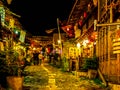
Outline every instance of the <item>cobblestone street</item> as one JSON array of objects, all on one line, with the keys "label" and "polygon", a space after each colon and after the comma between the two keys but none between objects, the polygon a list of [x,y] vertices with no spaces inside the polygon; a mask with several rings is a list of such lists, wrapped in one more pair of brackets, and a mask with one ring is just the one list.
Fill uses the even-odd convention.
[{"label": "cobblestone street", "polygon": [[[45,65],[31,66],[27,66],[26,69],[25,69],[28,74],[27,73],[27,77],[26,75],[24,79],[24,85],[23,83],[24,89],[25,90],[107,90],[106,88],[99,84],[95,84],[92,80],[86,79],[84,77],[78,78],[76,76],[69,72],[65,72],[61,71],[61,69],[54,67],[48,64],[43,64]],[[49,75],[51,75],[49,74],[54,75],[54,78],[51,79],[53,83],[54,80],[55,86],[54,84],[50,84],[50,79]]]}]

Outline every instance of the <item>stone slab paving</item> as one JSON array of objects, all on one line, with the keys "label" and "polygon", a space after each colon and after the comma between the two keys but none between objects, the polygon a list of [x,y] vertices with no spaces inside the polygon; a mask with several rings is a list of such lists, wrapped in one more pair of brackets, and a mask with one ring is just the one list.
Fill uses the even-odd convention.
[{"label": "stone slab paving", "polygon": [[27,75],[26,77],[25,75],[23,86],[27,88],[25,89],[30,88],[27,90],[49,90],[45,87],[48,85],[48,72],[47,72],[40,66],[27,66],[29,67],[25,67],[27,68],[25,69],[28,74]]},{"label": "stone slab paving", "polygon": [[[55,67],[48,65],[50,64],[46,64],[42,66],[30,66],[26,67],[26,71],[28,72],[28,76],[25,77],[24,83],[23,85],[27,87],[31,87],[30,88],[25,90],[109,90],[105,88],[102,88],[100,85],[96,84],[91,80],[83,78],[84,77],[80,78],[76,77],[76,76],[69,72],[62,72],[61,69],[59,69]],[[55,74],[54,79],[55,77],[55,85],[52,85],[56,88],[52,89],[54,88],[49,88],[51,87],[49,83],[49,74]]]},{"label": "stone slab paving", "polygon": [[101,87],[100,85],[96,84],[91,80],[87,79],[83,77],[79,78],[75,76],[77,75],[73,75],[73,73],[67,72],[62,72],[61,69],[59,69],[55,67],[47,65],[43,65],[47,68],[48,68],[49,72],[50,70],[51,72],[56,74],[56,79],[55,77],[57,89],[60,90],[108,90],[106,89]]}]

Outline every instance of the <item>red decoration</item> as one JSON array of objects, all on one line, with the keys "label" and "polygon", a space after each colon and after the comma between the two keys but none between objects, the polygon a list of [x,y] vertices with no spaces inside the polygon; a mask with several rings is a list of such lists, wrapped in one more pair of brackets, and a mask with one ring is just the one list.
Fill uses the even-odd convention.
[{"label": "red decoration", "polygon": [[80,26],[82,26],[82,20],[80,20],[79,23]]},{"label": "red decoration", "polygon": [[86,18],[87,17],[87,13],[85,11],[84,13],[84,18]]},{"label": "red decoration", "polygon": [[116,33],[116,37],[119,38],[120,36],[120,30],[117,30]]},{"label": "red decoration", "polygon": [[66,32],[69,37],[73,37],[74,35],[74,29],[72,25],[68,25],[60,28],[64,29],[62,30]]}]

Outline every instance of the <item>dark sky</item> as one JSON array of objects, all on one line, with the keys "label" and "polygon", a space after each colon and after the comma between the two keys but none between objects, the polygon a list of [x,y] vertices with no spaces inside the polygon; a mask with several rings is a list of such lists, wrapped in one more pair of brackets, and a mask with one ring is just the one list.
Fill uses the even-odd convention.
[{"label": "dark sky", "polygon": [[21,16],[20,21],[24,28],[28,31],[34,35],[46,35],[45,31],[46,29],[57,28],[57,19],[58,17],[61,21],[63,20],[67,20],[68,17],[73,6],[75,0],[13,0],[10,6],[9,6],[13,12]]}]

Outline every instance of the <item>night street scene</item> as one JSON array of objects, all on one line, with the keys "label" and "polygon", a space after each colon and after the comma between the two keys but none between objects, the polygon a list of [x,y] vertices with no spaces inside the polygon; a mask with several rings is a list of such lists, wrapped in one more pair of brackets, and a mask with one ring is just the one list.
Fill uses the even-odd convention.
[{"label": "night street scene", "polygon": [[4,0],[0,0],[0,90],[120,90],[120,0],[53,0],[55,1],[49,0]]}]

